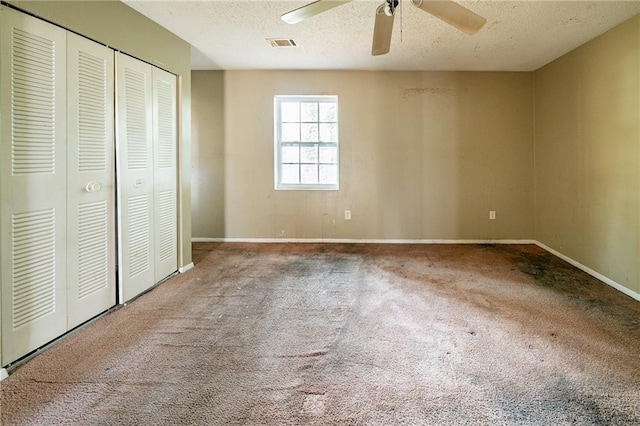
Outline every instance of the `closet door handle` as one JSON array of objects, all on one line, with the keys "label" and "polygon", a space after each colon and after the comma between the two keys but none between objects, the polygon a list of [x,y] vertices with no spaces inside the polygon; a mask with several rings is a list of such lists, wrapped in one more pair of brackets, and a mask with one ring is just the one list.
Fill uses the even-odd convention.
[{"label": "closet door handle", "polygon": [[86,184],[85,190],[90,193],[97,192],[101,190],[101,186],[100,183],[93,181]]},{"label": "closet door handle", "polygon": [[135,180],[133,184],[134,187],[137,188],[141,187],[143,184],[143,180],[140,178],[139,178]]}]

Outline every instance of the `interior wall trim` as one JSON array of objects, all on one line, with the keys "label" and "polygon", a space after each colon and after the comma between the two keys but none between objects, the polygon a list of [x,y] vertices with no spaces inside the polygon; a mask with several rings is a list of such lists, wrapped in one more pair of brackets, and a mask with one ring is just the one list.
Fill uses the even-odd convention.
[{"label": "interior wall trim", "polygon": [[0,371],[0,382],[7,378],[8,376],[7,370],[5,368],[1,368]]},{"label": "interior wall trim", "polygon": [[193,262],[189,263],[189,264],[182,267],[179,267],[178,270],[179,273],[184,273],[194,268],[194,264]]},{"label": "interior wall trim", "polygon": [[631,290],[611,279],[605,276],[567,256],[553,249],[538,241],[534,241],[536,245],[552,254],[569,263],[575,267],[583,271],[608,285],[623,293],[636,300],[640,301],[640,294],[637,293]]},{"label": "interior wall trim", "polygon": [[468,240],[464,239],[340,239],[318,238],[203,238],[195,237],[190,241],[195,242],[227,242],[250,243],[342,243],[365,244],[536,244],[536,240],[504,239],[472,239]]}]

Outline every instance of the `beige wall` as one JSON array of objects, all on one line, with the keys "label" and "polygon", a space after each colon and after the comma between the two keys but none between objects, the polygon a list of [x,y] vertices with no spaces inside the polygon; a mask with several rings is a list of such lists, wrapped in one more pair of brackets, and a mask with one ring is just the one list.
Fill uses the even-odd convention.
[{"label": "beige wall", "polygon": [[[198,135],[194,140],[194,185],[198,190],[193,207],[195,237],[261,238],[447,239],[525,239],[533,237],[533,102],[532,77],[530,73],[510,73],[283,71],[194,72],[194,134]],[[275,191],[273,171],[273,96],[281,94],[334,94],[339,96],[340,134],[340,191]],[[224,101],[222,129],[216,117],[221,110],[220,99]],[[208,98],[213,104],[201,110],[199,100]],[[488,220],[489,210],[497,210],[497,221]],[[345,209],[352,210],[352,221],[343,220]]]},{"label": "beige wall", "polygon": [[223,236],[225,231],[224,200],[225,191],[224,180],[225,167],[224,160],[224,73],[220,71],[192,71],[192,84],[194,88],[192,95],[192,108],[194,112],[192,119],[192,138],[194,142],[192,148],[192,209],[193,213],[192,226],[194,236]]},{"label": "beige wall", "polygon": [[180,266],[188,265],[191,261],[191,109],[190,45],[165,29],[119,1],[27,1],[9,0],[8,3],[28,12],[133,56],[146,61],[178,75],[181,86],[181,97],[180,142],[179,147],[181,192],[180,201],[180,232],[181,246],[179,261]]},{"label": "beige wall", "polygon": [[535,72],[535,237],[544,244],[562,253],[635,292],[640,294],[640,15]]}]

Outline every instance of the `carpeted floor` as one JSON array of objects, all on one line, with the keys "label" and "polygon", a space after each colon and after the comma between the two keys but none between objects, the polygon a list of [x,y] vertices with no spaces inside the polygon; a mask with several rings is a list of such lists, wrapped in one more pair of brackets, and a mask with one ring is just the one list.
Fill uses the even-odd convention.
[{"label": "carpeted floor", "polygon": [[148,425],[204,424],[209,425],[317,425],[606,424],[619,425],[640,424],[640,303],[596,280],[534,246],[483,245],[224,244],[202,243],[194,245],[195,269],[174,278],[122,308],[76,332],[16,370],[1,384],[1,424]]}]

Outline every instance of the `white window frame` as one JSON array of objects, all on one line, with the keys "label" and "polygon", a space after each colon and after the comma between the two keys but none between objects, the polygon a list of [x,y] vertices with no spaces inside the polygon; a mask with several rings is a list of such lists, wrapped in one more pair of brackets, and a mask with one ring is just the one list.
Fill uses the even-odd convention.
[{"label": "white window frame", "polygon": [[[338,96],[334,95],[302,96],[304,95],[276,95],[274,98],[274,184],[276,190],[339,190],[340,171],[339,162],[339,153],[340,149],[339,145],[339,135]],[[286,142],[281,140],[282,128],[281,109],[280,104],[283,102],[302,102],[325,103],[336,103],[336,109],[337,140],[334,142],[304,142],[300,141],[292,142]],[[282,183],[281,179],[282,161],[282,145],[287,143],[309,144],[335,146],[336,150],[335,166],[336,168],[336,184],[323,184],[317,183],[313,184],[303,183]],[[305,163],[300,162],[301,165]],[[322,163],[317,164],[322,165]]]}]

